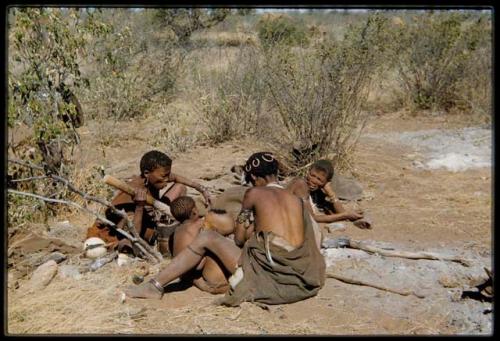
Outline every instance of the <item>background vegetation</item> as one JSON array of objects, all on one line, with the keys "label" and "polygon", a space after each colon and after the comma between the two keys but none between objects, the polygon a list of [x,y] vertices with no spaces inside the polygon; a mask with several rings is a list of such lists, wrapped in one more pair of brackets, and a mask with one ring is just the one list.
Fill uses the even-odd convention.
[{"label": "background vegetation", "polygon": [[[331,158],[339,169],[352,167],[350,156],[367,119],[376,112],[398,111],[419,114],[428,111],[449,115],[460,113],[468,115],[476,122],[491,122],[492,22],[491,11],[373,11],[359,12],[318,10],[304,13],[258,13],[252,9],[122,9],[11,8],[9,13],[8,92],[9,157],[44,164],[45,170],[37,172],[9,163],[9,186],[63,199],[70,194],[51,182],[15,182],[11,180],[53,173],[68,176],[94,194],[106,194],[105,190],[97,185],[98,170],[76,170],[72,165],[73,150],[79,145],[78,128],[96,122],[97,139],[103,146],[114,142],[113,122],[154,120],[156,127],[153,144],[171,155],[201,143],[217,144],[232,139],[252,137],[269,144],[269,148],[278,153],[288,174],[301,173],[312,160],[322,157]],[[40,202],[9,195],[9,222],[18,224],[35,212],[46,217],[53,212]]]}]

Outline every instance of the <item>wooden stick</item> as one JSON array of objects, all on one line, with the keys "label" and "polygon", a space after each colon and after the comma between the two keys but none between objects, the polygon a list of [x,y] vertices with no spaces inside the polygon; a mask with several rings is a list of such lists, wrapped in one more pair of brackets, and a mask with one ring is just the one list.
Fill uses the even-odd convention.
[{"label": "wooden stick", "polygon": [[383,256],[390,257],[395,257],[413,259],[421,259],[440,260],[457,262],[467,267],[471,267],[471,261],[463,259],[453,256],[446,256],[428,252],[414,252],[390,250],[386,250],[372,246],[368,245],[362,241],[350,240],[349,245],[350,248],[359,249],[367,252],[379,254]]},{"label": "wooden stick", "polygon": [[[78,189],[65,178],[52,174],[48,174],[49,177],[56,181],[61,182],[65,185],[72,191],[83,197],[84,199],[97,202],[107,207],[122,218],[124,218],[127,224],[128,233],[119,228],[113,223],[107,219],[73,202],[55,199],[51,199],[33,194],[31,196],[45,201],[54,202],[71,205],[95,215],[102,221],[116,230],[134,243],[147,258],[154,261],[155,263],[160,262],[164,259],[161,254],[150,247],[150,245],[139,236],[132,222],[124,211],[116,209],[113,205],[105,200],[91,196],[84,192]],[[14,159],[10,159],[9,162],[19,164],[34,169],[45,170],[41,166],[33,164],[32,163]],[[16,192],[20,195],[29,195],[28,193],[9,190],[14,193]]]},{"label": "wooden stick", "polygon": [[346,283],[352,284],[372,287],[377,289],[394,293],[405,296],[414,295],[419,298],[425,298],[425,296],[414,291],[407,290],[403,290],[391,288],[376,284],[367,282],[357,279],[348,278],[331,272],[327,272],[325,277],[336,279]]},{"label": "wooden stick", "polygon": [[[107,184],[112,186],[132,196],[136,195],[135,194],[135,189],[126,183],[121,180],[114,177],[110,175],[105,175],[102,180]],[[170,207],[164,203],[156,199],[149,194],[147,194],[146,199],[146,203],[166,213],[171,216]]]}]

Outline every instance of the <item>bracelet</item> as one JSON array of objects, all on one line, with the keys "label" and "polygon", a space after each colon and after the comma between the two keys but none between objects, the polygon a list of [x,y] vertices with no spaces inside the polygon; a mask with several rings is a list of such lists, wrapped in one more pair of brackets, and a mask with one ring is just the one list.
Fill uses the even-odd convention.
[{"label": "bracelet", "polygon": [[156,279],[152,278],[148,281],[152,284],[163,294],[164,293],[164,289],[163,287]]}]

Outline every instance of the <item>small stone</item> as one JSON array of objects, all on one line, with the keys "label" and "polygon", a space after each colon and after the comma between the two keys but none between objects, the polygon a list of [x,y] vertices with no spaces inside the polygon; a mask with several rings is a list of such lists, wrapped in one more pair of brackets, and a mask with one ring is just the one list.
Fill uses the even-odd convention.
[{"label": "small stone", "polygon": [[60,252],[52,252],[51,254],[44,258],[43,262],[50,261],[48,260],[53,260],[58,264],[67,259],[67,256],[63,254]]},{"label": "small stone", "polygon": [[448,288],[455,288],[460,286],[460,284],[456,278],[451,277],[447,275],[446,275],[439,277],[438,281],[443,287]]},{"label": "small stone", "polygon": [[48,285],[54,277],[58,271],[58,267],[57,263],[53,260],[49,260],[41,265],[34,271],[28,284],[29,287],[36,290],[38,289],[42,289]]},{"label": "small stone", "polygon": [[79,270],[78,266],[74,265],[61,265],[59,268],[59,276],[62,278],[74,278],[72,279],[78,280],[82,278],[82,274]]}]

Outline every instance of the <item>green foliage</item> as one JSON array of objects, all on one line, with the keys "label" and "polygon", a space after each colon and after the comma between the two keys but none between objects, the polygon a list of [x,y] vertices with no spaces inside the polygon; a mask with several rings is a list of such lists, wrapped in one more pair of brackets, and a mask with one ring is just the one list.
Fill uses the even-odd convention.
[{"label": "green foliage", "polygon": [[299,45],[304,46],[308,44],[309,40],[305,26],[298,20],[287,15],[281,14],[277,15],[273,14],[266,14],[268,15],[263,15],[257,23],[256,28],[261,45],[266,49],[277,45],[292,46]]},{"label": "green foliage", "polygon": [[[56,140],[58,146],[73,145],[79,142],[78,136],[72,125],[73,119],[77,114],[74,104],[70,104],[65,97],[69,91],[65,82],[71,82],[76,89],[86,82],[81,74],[78,58],[86,43],[87,26],[77,24],[83,13],[77,9],[51,8],[27,8],[13,8],[11,14],[12,21],[9,32],[9,96],[8,119],[10,128],[22,122],[33,128],[34,138],[37,144],[39,153],[43,156],[43,161],[47,164],[53,163],[52,171],[62,171],[63,160],[55,160],[45,148]],[[56,154],[62,154],[64,148],[60,147],[58,151],[52,150]]]},{"label": "green foliage", "polygon": [[95,67],[89,71],[90,87],[85,94],[88,103],[92,103],[92,107],[99,110],[92,110],[93,117],[101,116],[119,119],[132,118],[144,115],[154,100],[158,99],[164,102],[168,102],[172,95],[185,53],[177,45],[169,30],[158,25],[152,26],[149,21],[154,10],[145,10],[139,13],[127,10],[105,9],[99,15],[100,21],[106,23],[112,29],[93,40],[90,57]]},{"label": "green foliage", "polygon": [[482,20],[470,20],[470,15],[457,12],[426,12],[426,13],[413,16],[407,23],[399,26],[393,39],[394,55],[400,77],[400,82],[411,105],[416,109],[441,109],[448,110],[456,105],[460,99],[456,87],[470,74],[467,68],[477,54],[473,53],[478,49],[484,49],[488,41],[484,39],[485,28]]}]

